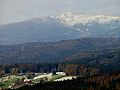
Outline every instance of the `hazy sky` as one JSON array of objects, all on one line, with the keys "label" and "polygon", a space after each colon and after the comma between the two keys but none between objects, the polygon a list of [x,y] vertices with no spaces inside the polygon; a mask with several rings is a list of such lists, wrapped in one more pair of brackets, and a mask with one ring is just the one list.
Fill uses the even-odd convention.
[{"label": "hazy sky", "polygon": [[60,14],[61,13],[70,11],[71,12],[82,14],[95,15],[101,14],[105,15],[109,15],[120,16],[120,0],[0,0],[0,24],[8,23],[26,19],[29,18],[45,16]]}]

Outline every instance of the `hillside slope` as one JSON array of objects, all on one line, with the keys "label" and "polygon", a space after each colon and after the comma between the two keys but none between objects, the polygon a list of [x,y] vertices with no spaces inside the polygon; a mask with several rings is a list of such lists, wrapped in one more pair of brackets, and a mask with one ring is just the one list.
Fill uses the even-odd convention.
[{"label": "hillside slope", "polygon": [[[119,47],[120,45],[120,39],[114,38],[82,38],[84,39],[67,40],[55,42],[37,42],[14,45],[1,45],[0,48],[0,62],[1,64],[10,63],[40,63],[57,62],[63,62],[67,60],[68,58],[68,61],[72,61],[80,56],[80,58],[84,56],[84,53],[87,54],[86,52],[89,52],[88,57],[90,54],[90,58],[92,58],[91,55],[93,54],[97,55],[97,53],[101,53],[105,52],[106,49],[110,49]],[[86,55],[86,58],[88,58],[87,55]],[[81,61],[85,61],[84,59]],[[108,53],[110,53],[109,50]],[[106,57],[108,56],[107,54]],[[102,51],[103,50],[105,51]],[[72,59],[73,57],[73,60]]]}]

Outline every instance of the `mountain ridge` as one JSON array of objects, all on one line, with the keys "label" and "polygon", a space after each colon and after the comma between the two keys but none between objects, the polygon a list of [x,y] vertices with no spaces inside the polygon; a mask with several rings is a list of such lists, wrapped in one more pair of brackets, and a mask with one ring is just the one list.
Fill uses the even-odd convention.
[{"label": "mountain ridge", "polygon": [[120,17],[116,16],[112,16],[98,15],[84,15],[74,14],[70,12],[66,12],[66,13],[61,14],[55,17],[57,18],[57,19],[61,21],[61,23],[63,23],[67,25],[72,26],[76,24],[81,24],[85,25],[85,24],[94,22],[103,23],[104,24],[105,23],[109,23],[111,21],[120,21]]},{"label": "mountain ridge", "polygon": [[[110,23],[109,20],[109,18],[107,22],[103,23],[98,23],[99,20],[96,20],[96,18],[94,22],[94,20],[89,23],[89,22],[86,24],[81,24],[81,20],[78,20],[78,22],[75,18],[75,20],[71,21],[68,20],[69,23],[73,22],[73,25],[67,25],[59,18],[56,17],[58,16],[51,16],[49,17],[44,17],[39,19],[37,18],[27,20],[20,22],[4,25],[0,25],[0,44],[3,45],[19,44],[29,42],[54,42],[62,40],[76,39],[85,38],[111,38],[109,37],[119,38],[120,36],[120,19],[117,18],[119,17],[113,17],[116,19],[110,19]],[[99,17],[103,17],[105,16],[101,16]],[[74,23],[73,21],[75,21],[75,25]],[[65,15],[64,13],[63,15]],[[74,19],[74,17],[72,18]],[[65,20],[67,20],[66,18]]]}]

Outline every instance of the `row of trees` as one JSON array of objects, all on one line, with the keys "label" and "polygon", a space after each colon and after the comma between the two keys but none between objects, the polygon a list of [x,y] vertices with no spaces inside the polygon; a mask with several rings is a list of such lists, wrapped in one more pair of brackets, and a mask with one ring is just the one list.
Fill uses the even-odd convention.
[{"label": "row of trees", "polygon": [[98,69],[94,67],[90,67],[78,64],[20,64],[16,65],[1,65],[0,68],[0,76],[4,75],[6,73],[13,74],[28,73],[32,72],[35,73],[39,72],[42,73],[58,72],[62,72],[61,71],[66,73],[68,75],[91,75],[99,73],[99,70]]},{"label": "row of trees", "polygon": [[95,65],[91,65],[87,66],[89,65],[76,64],[60,63],[61,64],[55,63],[50,63],[52,64],[45,63],[43,64],[21,64],[5,65],[0,65],[0,76],[2,76],[6,74],[17,74],[15,75],[22,73],[32,73],[30,72],[37,73],[44,73],[57,72],[61,72],[61,71],[66,73],[68,75],[85,75],[89,76],[97,74],[103,74],[116,72],[120,71],[120,65],[112,64],[108,65],[110,64],[101,65],[97,64]]}]

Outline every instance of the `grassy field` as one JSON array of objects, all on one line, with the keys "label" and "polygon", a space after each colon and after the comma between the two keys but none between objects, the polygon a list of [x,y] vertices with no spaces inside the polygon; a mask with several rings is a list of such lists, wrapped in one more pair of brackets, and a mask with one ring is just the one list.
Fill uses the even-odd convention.
[{"label": "grassy field", "polygon": [[49,80],[52,81],[53,81],[62,77],[64,76],[62,75],[53,75],[51,79]]},{"label": "grassy field", "polygon": [[[22,80],[22,78],[26,78],[26,76],[19,76],[11,75],[9,76],[0,78],[0,82],[1,80],[3,81],[1,82],[0,83],[0,88],[5,89],[9,88],[11,86],[15,83],[17,82],[15,81],[19,80],[17,79]],[[65,75],[54,75],[50,77],[45,76],[47,77],[45,77],[36,79],[31,79],[33,84],[39,83],[40,81],[44,80],[44,82],[52,82],[63,77],[65,77]],[[48,79],[47,80],[47,78],[48,78]]]},{"label": "grassy field", "polygon": [[4,81],[2,82],[0,82],[0,88],[1,88],[5,89],[12,85],[19,79],[20,79],[20,80],[24,77],[20,76],[11,75],[11,76],[0,78],[0,79]]}]

